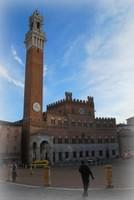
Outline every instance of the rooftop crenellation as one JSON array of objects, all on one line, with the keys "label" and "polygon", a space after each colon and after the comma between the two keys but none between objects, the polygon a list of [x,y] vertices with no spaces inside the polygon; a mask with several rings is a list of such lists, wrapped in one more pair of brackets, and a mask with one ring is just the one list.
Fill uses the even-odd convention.
[{"label": "rooftop crenellation", "polygon": [[65,95],[66,93],[65,98],[66,99],[62,99],[55,102],[47,105],[47,108],[52,108],[60,105],[66,102],[67,103],[75,103],[84,104],[85,105],[90,103],[90,104],[94,105],[93,98],[94,97],[89,97],[88,95],[87,100],[75,99],[76,98],[72,99],[72,93],[66,92]]},{"label": "rooftop crenellation", "polygon": [[104,117],[106,118],[102,117],[99,117],[95,118],[96,122],[102,122],[100,123],[104,122],[102,123],[106,122],[110,122],[114,123],[115,122],[115,118],[108,118]]}]

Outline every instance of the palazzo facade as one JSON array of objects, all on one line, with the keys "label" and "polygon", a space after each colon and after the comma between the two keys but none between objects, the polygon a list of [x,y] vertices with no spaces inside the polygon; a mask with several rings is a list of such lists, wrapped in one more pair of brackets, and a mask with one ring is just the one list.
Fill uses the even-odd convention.
[{"label": "palazzo facade", "polygon": [[43,113],[43,119],[44,127],[37,131],[33,126],[32,129],[32,134],[30,138],[30,156],[31,160],[36,159],[48,159],[51,164],[70,163],[74,163],[79,162],[84,159],[85,160],[105,160],[117,158],[119,154],[118,147],[118,143],[116,131],[116,124],[114,118],[95,118],[95,114],[94,107],[93,97],[87,97],[87,101],[72,99],[72,95],[69,91],[65,93],[65,98],[59,101],[54,103],[47,106],[47,111]]}]

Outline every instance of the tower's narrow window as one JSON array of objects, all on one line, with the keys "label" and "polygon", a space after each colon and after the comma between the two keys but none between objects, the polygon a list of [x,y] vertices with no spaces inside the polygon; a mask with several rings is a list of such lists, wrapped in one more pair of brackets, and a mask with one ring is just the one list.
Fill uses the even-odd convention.
[{"label": "tower's narrow window", "polygon": [[40,24],[41,23],[37,22],[37,29],[40,29]]}]

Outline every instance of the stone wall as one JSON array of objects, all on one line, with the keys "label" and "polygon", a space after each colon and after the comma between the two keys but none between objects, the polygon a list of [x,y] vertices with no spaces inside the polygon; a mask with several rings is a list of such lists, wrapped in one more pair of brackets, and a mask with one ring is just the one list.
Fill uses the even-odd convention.
[{"label": "stone wall", "polygon": [[0,159],[5,161],[8,162],[10,160],[16,159],[18,160],[20,159],[21,143],[21,127],[20,125],[16,125],[10,122],[0,122]]}]

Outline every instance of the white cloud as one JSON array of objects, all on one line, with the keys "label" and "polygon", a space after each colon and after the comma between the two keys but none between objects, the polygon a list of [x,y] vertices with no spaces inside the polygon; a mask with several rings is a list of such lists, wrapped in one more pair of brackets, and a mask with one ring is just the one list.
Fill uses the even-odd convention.
[{"label": "white cloud", "polygon": [[[84,96],[91,95],[95,97],[95,104],[97,112],[97,117],[98,115],[105,116],[110,116],[117,117],[117,120],[120,121],[124,120],[134,114],[134,94],[133,90],[134,80],[134,47],[133,43],[134,37],[134,25],[133,21],[134,15],[134,0],[82,0],[52,0],[50,1],[46,0],[46,2],[42,1],[44,5],[44,7],[50,5],[56,6],[57,9],[60,6],[66,6],[66,8],[74,7],[72,8],[76,9],[79,5],[80,9],[84,6],[94,6],[97,12],[95,13],[96,17],[96,23],[94,26],[100,27],[93,33],[94,37],[86,39],[85,51],[87,55],[85,60],[82,65],[81,73],[80,78],[78,84],[78,90]],[[73,42],[67,50],[64,55],[64,64],[67,65],[74,56],[75,49],[79,48],[81,54],[83,47],[79,47],[80,40],[76,38],[76,41]],[[7,79],[9,81],[17,84],[15,80],[9,76],[9,73],[0,69],[0,75]],[[17,52],[12,45],[12,53],[16,61],[22,65],[23,64],[22,60],[18,57]],[[67,82],[71,80],[70,77],[62,80],[60,79],[58,83],[63,83]],[[78,72],[75,76],[79,77]],[[85,38],[89,37],[85,34]],[[48,68],[44,67],[44,71]],[[50,68],[48,72],[50,76]],[[45,77],[46,72],[44,74]],[[90,30],[90,24],[89,27]]]},{"label": "white cloud", "polygon": [[[134,82],[134,44],[133,46],[134,26],[133,20],[134,14],[131,12],[126,10],[124,13],[119,15],[120,21],[116,20],[116,25],[112,31],[112,33],[108,35],[98,33],[91,38],[86,42],[85,49],[87,56],[86,60],[83,64],[83,71],[82,75],[84,78],[86,85],[83,89],[84,89],[83,94],[84,96],[84,91],[91,93],[95,97],[95,101],[97,101],[97,109],[99,109],[98,114],[114,116],[117,117],[117,121],[121,121],[133,115],[134,115],[134,94],[133,90]],[[107,16],[105,14],[105,20],[107,20]]]},{"label": "white cloud", "polygon": [[[118,9],[120,9],[120,10],[132,5],[133,4],[133,0],[98,0],[63,0],[43,0],[37,1],[37,2],[33,0],[28,0],[30,1],[24,0],[19,0],[21,1],[15,0],[1,0],[1,4],[0,5],[8,6],[11,4],[13,4],[17,6],[19,3],[19,5],[21,4],[22,5],[31,7],[31,3],[32,5],[34,2],[35,7],[43,6],[47,8],[48,6],[51,7],[55,7],[56,9],[60,7],[68,9],[72,8],[75,9],[84,7],[88,7],[92,6],[97,8],[106,9],[104,10],[108,12],[111,10],[113,12],[117,12]],[[107,10],[108,7],[108,11]]]},{"label": "white cloud", "polygon": [[24,88],[24,85],[21,81],[17,80],[10,76],[9,72],[6,70],[6,68],[1,65],[0,66],[0,77],[5,79],[6,80],[11,83],[18,87]]},{"label": "white cloud", "polygon": [[79,50],[80,45],[84,40],[84,39],[83,35],[81,35],[79,36],[72,41],[67,44],[66,49],[65,51],[62,60],[63,58],[62,63],[63,61],[62,66],[63,67],[70,65],[70,63],[72,64],[75,59],[76,55],[78,55],[79,51],[78,48]]},{"label": "white cloud", "polygon": [[[121,4],[121,0],[118,0],[118,2],[114,0],[100,0],[102,1],[98,0],[82,0],[84,1],[78,0],[63,0],[65,1],[61,0],[50,0],[52,1],[46,0],[46,5],[52,5],[50,6],[54,5],[63,6],[74,7],[86,5],[87,6],[93,4],[97,6],[98,5],[100,5],[104,7],[109,6],[113,7],[115,4],[119,5],[117,4],[121,5]],[[127,3],[131,0],[125,1],[127,0],[123,0],[122,2],[124,3],[128,2]]]},{"label": "white cloud", "polygon": [[78,78],[78,74],[74,74],[71,76],[69,76],[65,78],[61,79],[58,80],[54,82],[54,86],[60,85],[73,81]]},{"label": "white cloud", "polygon": [[16,60],[20,65],[24,66],[24,64],[22,60],[18,55],[16,50],[15,49],[13,45],[11,46],[11,50],[14,60]]},{"label": "white cloud", "polygon": [[[95,97],[96,115],[99,116],[116,117],[118,122],[122,122],[127,118],[134,115],[134,94],[133,90],[134,80],[134,47],[133,43],[134,29],[134,25],[133,21],[134,15],[134,4],[133,0],[121,0],[117,1],[113,0],[95,0],[75,1],[69,0],[67,1],[55,0],[55,4],[63,6],[74,7],[86,5],[90,6],[94,4],[97,12],[96,15],[96,28],[93,34],[89,37],[86,32],[84,36],[80,36],[73,41],[71,45],[67,49],[63,58],[63,66],[69,66],[70,61],[74,59],[74,54],[77,49],[81,52],[85,50],[86,56],[85,60],[81,66],[81,71],[76,73],[75,80],[78,84],[78,88],[76,89],[80,94],[80,98],[84,97],[91,95]],[[66,78],[58,81],[57,84],[72,81],[70,78]],[[82,43],[86,37],[85,47],[78,45]],[[52,0],[50,4],[54,3]],[[76,64],[76,70],[78,67]],[[79,81],[77,79],[79,76]]]}]

